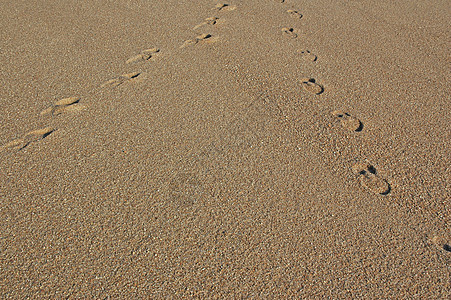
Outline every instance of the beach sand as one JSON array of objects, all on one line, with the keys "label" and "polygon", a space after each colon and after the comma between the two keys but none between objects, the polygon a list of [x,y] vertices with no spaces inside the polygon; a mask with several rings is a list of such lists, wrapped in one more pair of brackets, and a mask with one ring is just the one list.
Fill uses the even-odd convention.
[{"label": "beach sand", "polygon": [[450,9],[448,1],[361,1],[232,0],[228,2],[175,0],[97,1],[5,0],[0,11],[0,73],[0,298],[84,298],[107,299],[144,298],[299,298],[311,299],[388,298],[449,299],[451,260],[450,200]]}]

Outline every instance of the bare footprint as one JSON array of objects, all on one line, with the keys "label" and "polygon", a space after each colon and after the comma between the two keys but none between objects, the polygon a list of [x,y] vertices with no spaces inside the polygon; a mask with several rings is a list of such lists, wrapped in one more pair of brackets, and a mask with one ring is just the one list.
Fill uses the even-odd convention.
[{"label": "bare footprint", "polygon": [[132,81],[133,79],[137,79],[141,74],[140,72],[134,72],[130,73],[127,73],[107,81],[102,84],[101,87],[116,87],[124,83]]},{"label": "bare footprint", "polygon": [[316,80],[312,78],[302,78],[301,81],[301,83],[304,89],[309,92],[314,94],[318,95],[324,92],[324,89],[320,84],[316,83]]},{"label": "bare footprint", "polygon": [[331,113],[333,114],[333,115],[341,120],[341,125],[345,128],[351,131],[355,131],[359,132],[363,130],[363,125],[360,120],[356,118],[345,112],[339,111],[335,111]]},{"label": "bare footprint", "polygon": [[203,26],[208,25],[213,25],[217,24],[217,23],[219,19],[218,17],[210,17],[203,20],[205,21],[197,25],[193,28],[195,30]]},{"label": "bare footprint", "polygon": [[300,53],[302,58],[309,61],[313,61],[313,62],[317,60],[317,56],[310,51],[310,50],[301,49],[297,52]]},{"label": "bare footprint", "polygon": [[285,36],[293,39],[298,37],[298,30],[293,28],[291,28],[285,27],[281,29],[282,32]]},{"label": "bare footprint", "polygon": [[295,10],[287,10],[287,14],[288,13],[293,17],[299,19],[303,17],[303,15],[299,12]]},{"label": "bare footprint", "polygon": [[8,150],[12,150],[19,151],[23,149],[29,145],[30,144],[38,141],[43,139],[49,135],[54,131],[54,129],[50,127],[46,127],[41,129],[31,131],[25,134],[23,138],[13,140],[13,141],[7,143],[1,147],[0,148],[1,151]]},{"label": "bare footprint", "polygon": [[154,54],[159,52],[160,50],[157,48],[153,48],[149,49],[143,50],[140,52],[141,53],[130,58],[126,61],[126,64],[130,64],[134,63],[143,62],[149,60]]},{"label": "bare footprint", "polygon": [[234,6],[224,3],[219,3],[211,10],[224,11],[231,11],[236,9],[236,6]]},{"label": "bare footprint", "polygon": [[216,40],[209,34],[203,34],[198,36],[193,39],[187,40],[180,46],[180,48],[184,48],[186,47],[195,45],[201,42],[213,42]]},{"label": "bare footprint", "polygon": [[65,98],[60,100],[56,102],[50,107],[42,111],[41,111],[40,115],[45,115],[49,114],[54,115],[58,115],[66,112],[73,111],[78,111],[84,108],[83,106],[79,105],[78,104],[80,100],[80,97],[68,97],[70,98]]},{"label": "bare footprint", "polygon": [[376,194],[387,195],[391,190],[389,183],[384,179],[380,178],[376,173],[376,169],[371,165],[367,163],[359,163],[352,166],[353,171],[358,175],[358,179],[361,185],[365,188]]}]

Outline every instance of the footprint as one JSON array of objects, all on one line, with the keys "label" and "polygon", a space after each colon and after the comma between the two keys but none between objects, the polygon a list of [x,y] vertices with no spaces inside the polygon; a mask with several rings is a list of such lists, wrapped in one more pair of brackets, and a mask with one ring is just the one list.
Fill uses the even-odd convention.
[{"label": "footprint", "polygon": [[52,106],[42,111],[41,111],[40,115],[45,115],[49,114],[54,115],[58,115],[66,112],[73,111],[78,111],[80,110],[84,107],[78,104],[81,98],[79,97],[68,97],[70,98],[65,98],[58,101]]},{"label": "footprint", "polygon": [[40,129],[28,132],[29,133],[26,133],[23,139],[29,144],[30,143],[38,141],[43,139],[52,133],[55,130],[51,127],[46,127],[41,129]]},{"label": "footprint", "polygon": [[320,84],[316,83],[316,80],[312,78],[303,78],[302,80],[301,78],[301,83],[304,89],[309,92],[314,94],[318,95],[324,92],[324,89]]},{"label": "footprint", "polygon": [[450,244],[446,243],[444,239],[437,236],[434,236],[434,238],[432,240],[433,243],[438,247],[446,252],[451,252],[451,248]]},{"label": "footprint", "polygon": [[343,127],[351,131],[355,131],[359,132],[363,130],[363,125],[360,120],[356,118],[345,112],[339,111],[335,111],[331,113],[336,117],[340,119],[341,119],[341,123]]},{"label": "footprint", "polygon": [[126,61],[126,64],[130,64],[134,63],[143,62],[149,60],[152,56],[154,54],[159,52],[160,50],[157,48],[153,48],[149,49],[143,50],[140,52],[141,53],[130,58]]},{"label": "footprint", "polygon": [[180,48],[184,48],[186,47],[195,45],[199,43],[200,42],[212,42],[216,40],[209,34],[203,34],[198,36],[193,39],[187,40],[180,46]]},{"label": "footprint", "polygon": [[211,10],[224,11],[231,11],[236,9],[236,6],[232,6],[228,4],[224,3],[219,3]]},{"label": "footprint", "polygon": [[273,0],[276,2],[280,3],[284,3],[286,1],[284,0]]},{"label": "footprint", "polygon": [[31,131],[25,134],[23,138],[13,140],[13,141],[9,142],[1,147],[0,149],[1,151],[8,150],[14,150],[19,151],[25,148],[26,147],[30,144],[38,141],[43,139],[49,135],[54,131],[54,129],[50,127],[46,127],[41,129]]},{"label": "footprint", "polygon": [[295,10],[287,10],[287,14],[288,12],[291,16],[299,19],[303,17],[303,15],[299,12]]},{"label": "footprint", "polygon": [[306,60],[313,61],[313,62],[317,60],[317,56],[310,51],[308,50],[301,49],[297,52],[300,53],[302,58]]},{"label": "footprint", "polygon": [[363,187],[367,189],[376,194],[387,195],[391,190],[389,183],[384,179],[380,178],[376,173],[376,169],[371,165],[367,163],[357,163],[352,168],[355,173],[358,174],[358,179]]},{"label": "footprint", "polygon": [[182,48],[183,48],[194,45],[198,43],[198,40],[196,39],[189,39],[191,40],[187,40],[179,47]]},{"label": "footprint", "polygon": [[26,147],[27,145],[24,139],[20,138],[21,139],[16,139],[7,143],[0,147],[0,152],[8,150],[13,150],[18,151]]},{"label": "footprint", "polygon": [[101,87],[116,87],[126,82],[132,81],[132,80],[137,78],[142,74],[139,72],[134,72],[132,73],[124,74],[120,76],[107,81],[102,84]]},{"label": "footprint", "polygon": [[284,27],[284,28],[281,29],[281,30],[285,36],[286,36],[293,39],[298,37],[298,30],[293,28]]},{"label": "footprint", "polygon": [[205,21],[197,25],[193,28],[194,30],[201,27],[205,25],[215,25],[219,19],[218,17],[210,17],[203,20]]}]

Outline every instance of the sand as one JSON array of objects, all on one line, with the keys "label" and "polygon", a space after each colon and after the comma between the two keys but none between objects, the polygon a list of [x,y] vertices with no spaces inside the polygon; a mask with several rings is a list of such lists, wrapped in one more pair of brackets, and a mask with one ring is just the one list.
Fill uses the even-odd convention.
[{"label": "sand", "polygon": [[100,1],[4,0],[0,12],[0,103],[0,298],[87,298],[104,299],[145,298],[288,298],[307,299],[392,298],[447,299],[450,295],[450,113],[450,9],[448,1],[362,1],[232,0],[228,2],[175,0]]}]

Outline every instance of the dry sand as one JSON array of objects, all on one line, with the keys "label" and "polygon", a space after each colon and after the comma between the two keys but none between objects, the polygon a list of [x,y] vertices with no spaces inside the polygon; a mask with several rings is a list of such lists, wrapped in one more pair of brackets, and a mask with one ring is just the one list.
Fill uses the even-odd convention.
[{"label": "dry sand", "polygon": [[224,7],[211,0],[115,0],[109,1],[3,0],[1,9],[0,90],[0,298],[9,298],[281,298],[398,298],[447,299],[450,295],[450,147],[450,1],[368,1],[229,0]]}]

